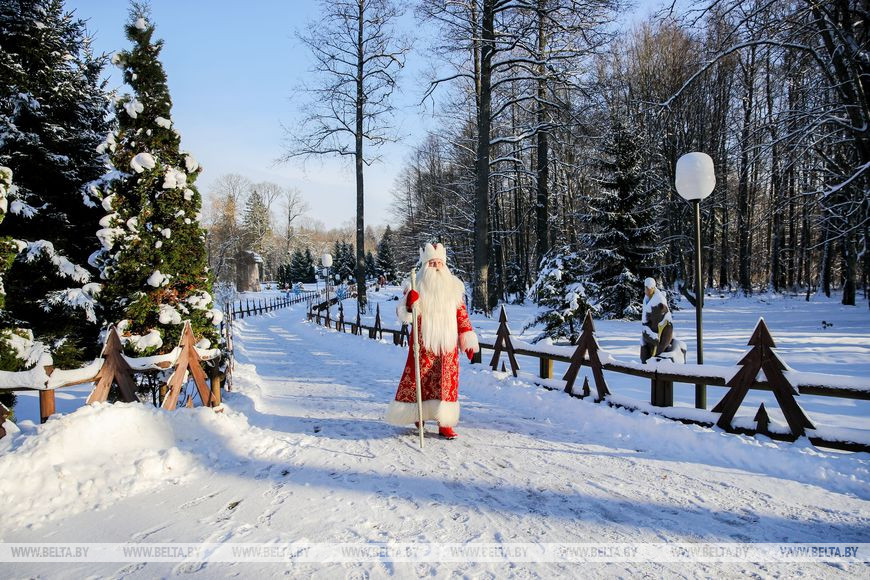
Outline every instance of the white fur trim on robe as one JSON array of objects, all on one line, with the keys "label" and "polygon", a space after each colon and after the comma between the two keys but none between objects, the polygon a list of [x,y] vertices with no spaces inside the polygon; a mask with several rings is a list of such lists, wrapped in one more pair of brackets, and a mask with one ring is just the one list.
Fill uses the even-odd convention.
[{"label": "white fur trim on robe", "polygon": [[[451,402],[436,400],[425,400],[423,404],[423,420],[436,420],[442,427],[452,427],[458,424],[460,412],[459,402]],[[392,401],[388,407],[385,420],[392,425],[401,426],[412,424],[419,420],[417,403],[408,403],[396,401]]]},{"label": "white fur trim on robe", "polygon": [[468,350],[472,350],[476,353],[480,351],[478,338],[475,332],[471,331],[466,331],[460,335],[459,340],[460,349],[463,353]]}]

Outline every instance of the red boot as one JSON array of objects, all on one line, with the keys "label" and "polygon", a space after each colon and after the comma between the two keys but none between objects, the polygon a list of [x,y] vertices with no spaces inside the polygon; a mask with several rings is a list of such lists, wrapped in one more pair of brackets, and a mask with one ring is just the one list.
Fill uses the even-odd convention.
[{"label": "red boot", "polygon": [[444,438],[450,440],[457,438],[458,434],[450,427],[439,426],[439,435]]}]

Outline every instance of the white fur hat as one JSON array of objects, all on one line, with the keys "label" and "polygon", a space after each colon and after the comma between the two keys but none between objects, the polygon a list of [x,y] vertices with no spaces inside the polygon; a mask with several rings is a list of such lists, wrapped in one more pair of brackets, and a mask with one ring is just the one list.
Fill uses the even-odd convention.
[{"label": "white fur hat", "polygon": [[656,288],[656,282],[654,278],[649,277],[645,279],[644,283],[646,288]]},{"label": "white fur hat", "polygon": [[437,243],[433,244],[427,243],[420,251],[420,258],[421,264],[426,264],[429,260],[436,259],[441,259],[446,265],[447,261],[447,256],[446,249],[443,244]]}]

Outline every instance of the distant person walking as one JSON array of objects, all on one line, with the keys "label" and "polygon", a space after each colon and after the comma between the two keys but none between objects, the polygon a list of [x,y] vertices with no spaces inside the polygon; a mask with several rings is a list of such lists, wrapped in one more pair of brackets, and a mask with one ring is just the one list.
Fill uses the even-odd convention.
[{"label": "distant person walking", "polygon": [[642,335],[640,357],[643,364],[650,358],[660,355],[670,347],[673,335],[672,317],[667,302],[666,295],[656,287],[656,281],[652,278],[645,278],[645,296],[643,300],[642,315]]}]

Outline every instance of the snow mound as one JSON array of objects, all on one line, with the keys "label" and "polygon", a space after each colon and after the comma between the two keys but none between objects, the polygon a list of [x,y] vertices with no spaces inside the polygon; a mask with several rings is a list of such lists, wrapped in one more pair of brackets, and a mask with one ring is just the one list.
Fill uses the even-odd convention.
[{"label": "snow mound", "polygon": [[27,524],[35,524],[87,510],[103,508],[120,499],[170,484],[177,484],[191,474],[195,467],[194,457],[176,447],[176,433],[169,415],[139,404],[100,405],[84,407],[69,415],[52,419],[29,436],[18,434],[12,442],[12,449],[0,459],[0,496],[4,497],[4,519],[10,529]]},{"label": "snow mound", "polygon": [[171,486],[210,476],[213,471],[221,471],[246,463],[251,459],[284,454],[289,448],[288,441],[249,425],[247,417],[224,406],[223,413],[204,407],[168,412],[140,403],[103,403],[83,407],[71,414],[53,417],[44,425],[20,431],[7,421],[11,431],[0,443],[0,497],[4,497],[3,530],[12,530],[24,526],[38,526],[46,522],[90,510],[104,509],[126,498],[149,493],[173,493]]}]

